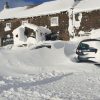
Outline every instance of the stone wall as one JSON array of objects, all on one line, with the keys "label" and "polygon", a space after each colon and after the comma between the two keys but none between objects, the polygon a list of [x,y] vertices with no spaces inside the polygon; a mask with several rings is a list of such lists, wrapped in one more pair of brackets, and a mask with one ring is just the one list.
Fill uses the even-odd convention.
[{"label": "stone wall", "polygon": [[[90,32],[92,29],[96,29],[100,28],[100,10],[96,10],[94,11],[88,12],[84,12],[82,13],[82,17],[81,24],[78,30],[77,29],[77,33],[82,30],[82,31],[86,32]],[[77,14],[75,15],[77,16]],[[77,19],[77,17],[75,18]]]}]

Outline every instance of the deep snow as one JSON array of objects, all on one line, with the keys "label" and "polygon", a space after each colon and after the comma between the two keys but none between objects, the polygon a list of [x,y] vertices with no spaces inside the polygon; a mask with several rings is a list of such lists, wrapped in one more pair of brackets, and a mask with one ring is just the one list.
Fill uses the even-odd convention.
[{"label": "deep snow", "polygon": [[17,47],[10,45],[3,47],[0,48],[0,99],[3,100],[99,100],[100,98],[100,88],[99,90],[100,84],[100,70],[99,66],[94,65],[92,62],[88,63],[78,63],[75,58],[76,54],[75,55],[76,48],[78,44],[83,38],[84,37],[80,38],[76,38],[72,39],[68,42],[62,41],[48,41],[43,43],[47,45],[51,45],[51,50],[50,48],[42,47],[44,48],[35,49],[32,45],[28,47]]},{"label": "deep snow", "polygon": [[[85,38],[96,38],[100,37],[99,33],[100,29],[96,30],[97,31],[94,30],[90,32],[93,33],[90,37],[76,37],[68,42],[62,41],[52,41],[44,42],[45,45],[51,45],[51,48],[47,48],[45,47],[37,49],[35,49],[34,45],[29,45],[26,47],[18,47],[11,45],[9,45],[5,47],[1,47],[0,50],[0,100],[100,100],[100,66],[96,65],[92,62],[87,62],[81,63],[77,62],[76,56],[75,52],[79,42]],[[2,11],[0,17],[2,19],[18,17],[27,17],[27,12],[29,13],[28,17],[30,16],[48,14],[67,10],[71,7],[73,6],[73,0],[72,0],[67,4],[68,1],[69,0],[57,0],[50,2],[44,3],[36,7],[36,8],[25,11],[27,7],[21,7],[5,10]],[[98,9],[99,9],[99,1],[97,0],[98,2],[90,0],[82,0],[76,7],[74,11],[75,13],[83,11]],[[81,19],[82,17],[80,13],[80,17],[78,22],[74,23],[74,25],[78,28],[80,25]],[[69,29],[71,32],[69,33],[73,33],[72,29],[74,28],[70,25]],[[81,31],[81,35],[84,35],[84,32]],[[38,45],[42,45],[41,41]],[[21,12],[16,15],[17,13],[15,12]],[[88,4],[84,6],[85,3]],[[68,5],[67,7],[66,4]],[[43,12],[40,11],[42,10]],[[71,15],[70,13],[69,16]]]}]

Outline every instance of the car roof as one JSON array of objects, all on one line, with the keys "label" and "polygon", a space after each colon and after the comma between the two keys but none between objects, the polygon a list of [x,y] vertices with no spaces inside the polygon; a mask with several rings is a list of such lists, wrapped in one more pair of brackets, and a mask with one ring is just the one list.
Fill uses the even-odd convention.
[{"label": "car roof", "polygon": [[84,39],[86,40],[82,40],[81,42],[85,42],[92,41],[100,41],[99,39]]}]

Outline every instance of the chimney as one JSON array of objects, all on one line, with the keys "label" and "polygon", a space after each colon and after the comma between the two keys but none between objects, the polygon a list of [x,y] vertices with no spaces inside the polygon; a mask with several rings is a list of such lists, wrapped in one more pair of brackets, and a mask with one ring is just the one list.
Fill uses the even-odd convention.
[{"label": "chimney", "polygon": [[5,2],[4,7],[4,9],[9,9],[9,5],[8,2]]}]

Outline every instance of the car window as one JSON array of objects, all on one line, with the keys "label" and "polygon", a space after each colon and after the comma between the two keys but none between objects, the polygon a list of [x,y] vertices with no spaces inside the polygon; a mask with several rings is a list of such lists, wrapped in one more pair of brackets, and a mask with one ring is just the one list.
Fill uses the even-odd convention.
[{"label": "car window", "polygon": [[89,45],[84,43],[80,43],[79,48],[80,49],[89,49]]}]

